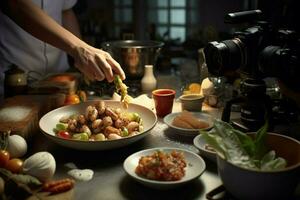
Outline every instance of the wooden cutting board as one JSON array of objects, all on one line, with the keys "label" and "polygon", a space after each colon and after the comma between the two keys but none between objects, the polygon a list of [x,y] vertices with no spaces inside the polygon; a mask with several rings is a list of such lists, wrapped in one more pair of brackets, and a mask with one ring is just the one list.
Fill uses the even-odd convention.
[{"label": "wooden cutting board", "polygon": [[0,107],[0,131],[5,131],[10,130],[13,132],[10,134],[17,134],[22,136],[26,139],[28,139],[32,136],[39,131],[39,125],[38,127],[39,120],[44,114],[58,107],[62,106],[65,98],[65,94],[55,94],[51,95],[20,95],[5,99],[3,104]]},{"label": "wooden cutting board", "polygon": [[41,200],[39,199],[46,200],[70,200],[74,199],[74,189],[72,189],[66,192],[53,195],[49,195],[49,194],[45,192],[43,193],[38,193],[34,196],[32,196],[25,200]]},{"label": "wooden cutting board", "polygon": [[81,74],[79,73],[58,73],[56,74],[52,74],[39,81],[33,83],[29,85],[29,89],[28,90],[29,94],[50,94],[61,93],[70,94],[75,93],[78,89],[79,84],[81,80]]}]

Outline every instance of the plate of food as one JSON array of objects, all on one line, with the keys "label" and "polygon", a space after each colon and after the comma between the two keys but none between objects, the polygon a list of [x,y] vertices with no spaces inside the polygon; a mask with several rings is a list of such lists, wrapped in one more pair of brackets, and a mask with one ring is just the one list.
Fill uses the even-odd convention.
[{"label": "plate of food", "polygon": [[206,142],[202,134],[200,134],[194,138],[193,141],[194,146],[196,146],[199,150],[201,155],[202,155],[210,160],[214,162],[216,162],[216,153],[214,149],[209,145]]},{"label": "plate of food", "polygon": [[141,139],[146,136],[155,125],[157,121],[157,117],[153,111],[143,106],[131,102],[126,109],[119,101],[107,100],[94,100],[92,101],[88,101],[78,104],[65,106],[51,111],[46,114],[40,119],[39,124],[40,128],[44,134],[46,136],[54,142],[63,146],[80,150],[99,150],[112,149],[128,145]]},{"label": "plate of food", "polygon": [[162,148],[155,148],[143,150],[135,153],[126,158],[123,164],[123,167],[127,174],[140,183],[146,186],[157,189],[169,189],[183,185],[197,179],[206,169],[206,165],[203,159],[198,155],[190,151],[184,149],[176,148],[160,147]]},{"label": "plate of food", "polygon": [[200,130],[208,130],[212,128],[214,118],[210,115],[206,113],[202,112],[194,112],[185,111],[181,112],[171,113],[164,117],[163,121],[171,128],[174,130],[174,133],[186,136],[194,136],[198,135]]}]

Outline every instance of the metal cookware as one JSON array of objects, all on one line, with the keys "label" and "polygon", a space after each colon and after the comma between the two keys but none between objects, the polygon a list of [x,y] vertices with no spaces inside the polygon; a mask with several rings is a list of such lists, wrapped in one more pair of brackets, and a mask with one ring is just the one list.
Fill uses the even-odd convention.
[{"label": "metal cookware", "polygon": [[155,63],[162,47],[164,45],[163,42],[153,41],[131,40],[120,40],[118,41],[110,41],[102,43],[102,49],[110,53],[115,60],[119,62],[123,69],[126,74],[126,77],[130,79],[141,79],[144,74],[144,65],[155,65]]}]

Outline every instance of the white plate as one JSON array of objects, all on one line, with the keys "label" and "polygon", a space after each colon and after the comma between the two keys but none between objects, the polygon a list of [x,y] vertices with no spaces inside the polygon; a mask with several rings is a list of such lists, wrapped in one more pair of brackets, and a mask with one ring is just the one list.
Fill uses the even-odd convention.
[{"label": "white plate", "polygon": [[196,136],[193,141],[194,145],[195,146],[199,149],[200,153],[200,154],[214,162],[216,162],[216,152],[208,150],[205,147],[206,143],[202,134],[201,134],[197,136]]},{"label": "white plate", "polygon": [[[69,116],[73,114],[80,114],[85,113],[85,110],[88,105],[93,105],[97,101],[88,101],[83,103],[72,105],[62,107],[51,111],[46,114],[40,119],[39,124],[40,128],[45,135],[54,142],[60,145],[71,148],[81,150],[101,150],[112,149],[128,145],[141,139],[146,136],[155,125],[157,121],[157,118],[154,112],[147,108],[143,106],[131,103],[126,111],[131,112],[137,112],[143,120],[144,131],[134,136],[122,138],[122,139],[102,141],[87,141],[69,140],[61,138],[56,136],[53,130],[61,117],[65,116]],[[112,108],[119,108],[123,109],[119,101],[105,100],[106,105]]]},{"label": "white plate", "polygon": [[173,120],[177,115],[181,114],[181,112],[177,112],[175,113],[171,113],[164,117],[163,121],[171,128],[175,131],[173,132],[180,135],[189,136],[194,136],[199,135],[199,130],[208,130],[212,128],[213,124],[213,120],[214,120],[212,116],[208,114],[201,112],[190,112],[194,115],[193,116],[200,120],[208,123],[209,125],[207,128],[203,129],[188,129],[177,127],[173,125],[172,124]]},{"label": "white plate", "polygon": [[[206,165],[203,159],[198,155],[190,151],[182,149],[176,148],[171,148],[164,147],[160,148],[155,148],[143,150],[135,153],[126,158],[126,159],[123,164],[123,168],[127,173],[129,175],[137,181],[145,185],[146,186],[151,187],[157,189],[168,189],[180,186],[196,179],[205,171]],[[187,165],[185,169],[185,175],[181,180],[175,181],[159,181],[147,179],[139,176],[135,173],[135,170],[138,165],[139,159],[143,156],[154,154],[153,153],[158,150],[160,150],[169,153],[174,150],[183,152]]]}]

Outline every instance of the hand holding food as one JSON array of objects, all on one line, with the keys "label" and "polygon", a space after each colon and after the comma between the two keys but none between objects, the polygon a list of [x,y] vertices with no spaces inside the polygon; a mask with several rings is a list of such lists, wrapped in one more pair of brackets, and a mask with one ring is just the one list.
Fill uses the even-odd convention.
[{"label": "hand holding food", "polygon": [[76,46],[70,54],[74,58],[75,66],[88,77],[88,79],[93,81],[96,80],[101,81],[105,79],[106,78],[108,82],[112,82],[113,80],[113,75],[115,74],[120,75],[122,80],[124,80],[125,76],[124,72],[118,62],[115,61],[108,52],[92,47],[85,43],[80,43],[83,45]]},{"label": "hand holding food", "polygon": [[120,94],[121,96],[121,101],[124,105],[125,108],[128,108],[129,103],[131,102],[132,98],[129,94],[128,96],[127,88],[129,88],[123,83],[121,78],[119,77],[121,76],[116,75],[114,81],[114,83],[116,88],[116,92]]}]

